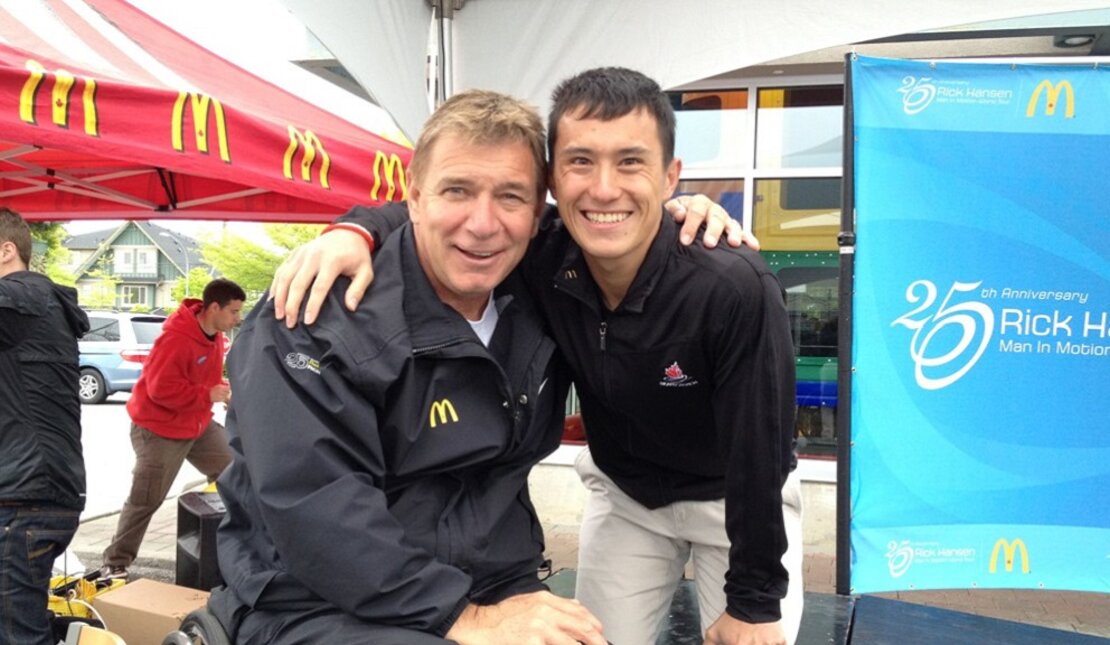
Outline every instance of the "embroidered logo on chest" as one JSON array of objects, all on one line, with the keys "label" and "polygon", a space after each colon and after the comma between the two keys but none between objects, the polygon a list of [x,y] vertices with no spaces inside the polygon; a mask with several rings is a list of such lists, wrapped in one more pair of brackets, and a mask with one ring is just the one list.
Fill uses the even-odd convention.
[{"label": "embroidered logo on chest", "polygon": [[293,369],[302,370],[307,370],[318,375],[320,374],[320,364],[318,360],[310,357],[302,353],[296,352],[290,352],[285,357],[284,361],[287,366]]},{"label": "embroidered logo on chest", "polygon": [[457,423],[459,420],[455,407],[449,399],[444,398],[433,403],[429,411],[429,424],[431,428],[435,428],[439,425],[444,425],[448,423]]},{"label": "embroidered logo on chest", "polygon": [[676,360],[671,365],[664,369],[664,377],[658,384],[663,387],[687,387],[697,385],[699,381],[684,373]]}]

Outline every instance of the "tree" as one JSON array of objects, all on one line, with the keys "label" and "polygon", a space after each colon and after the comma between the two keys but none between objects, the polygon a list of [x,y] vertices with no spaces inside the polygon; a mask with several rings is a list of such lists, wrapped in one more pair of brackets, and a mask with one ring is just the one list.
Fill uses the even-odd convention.
[{"label": "tree", "polygon": [[294,249],[318,237],[324,226],[312,224],[282,224],[268,223],[262,226],[267,235],[277,246],[285,250],[282,256],[286,255]]},{"label": "tree", "polygon": [[[192,267],[189,272],[188,279],[179,278],[171,290],[171,298],[175,306],[187,297],[192,298],[201,298],[203,294],[203,290],[212,279],[212,277],[208,270],[203,267]],[[186,293],[186,284],[188,288],[188,293]]]},{"label": "tree", "polygon": [[254,302],[268,289],[274,273],[287,254],[296,247],[317,237],[323,227],[319,225],[297,224],[266,224],[262,227],[275,246],[269,249],[237,235],[229,234],[203,239],[201,247],[201,254],[205,262],[220,275],[239,284],[247,293],[249,302]]},{"label": "tree", "polygon": [[95,281],[81,288],[80,301],[81,306],[87,309],[113,310],[116,306],[117,294],[119,279],[110,273],[99,268],[86,274]]},{"label": "tree", "polygon": [[56,283],[72,286],[76,283],[76,277],[66,269],[70,255],[69,250],[62,245],[68,234],[60,222],[30,222],[29,226],[33,240],[45,245],[45,252],[37,252],[33,254],[30,268],[46,275]]},{"label": "tree", "polygon": [[82,307],[88,309],[114,310],[117,306],[119,278],[114,274],[114,251],[110,249],[99,257],[94,266],[84,273],[90,282],[84,282],[81,287],[79,295],[79,302]]}]

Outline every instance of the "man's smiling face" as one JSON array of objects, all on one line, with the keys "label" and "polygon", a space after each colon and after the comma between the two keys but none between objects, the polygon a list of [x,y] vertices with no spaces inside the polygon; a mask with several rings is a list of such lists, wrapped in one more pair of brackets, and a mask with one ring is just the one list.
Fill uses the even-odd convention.
[{"label": "man's smiling face", "polygon": [[470,320],[479,319],[491,292],[521,260],[538,227],[538,202],[537,171],[530,148],[522,141],[483,145],[468,143],[449,133],[436,142],[428,163],[426,176],[418,179],[410,194],[409,203],[418,258],[424,271],[440,299]]},{"label": "man's smiling face", "polygon": [[609,121],[592,118],[580,118],[581,111],[569,112],[559,119],[551,166],[551,190],[558,203],[559,212],[570,233],[589,258],[639,267],[660,227],[663,202],[672,194],[677,183],[681,164],[677,159],[666,165],[655,118],[646,110],[639,109]]}]

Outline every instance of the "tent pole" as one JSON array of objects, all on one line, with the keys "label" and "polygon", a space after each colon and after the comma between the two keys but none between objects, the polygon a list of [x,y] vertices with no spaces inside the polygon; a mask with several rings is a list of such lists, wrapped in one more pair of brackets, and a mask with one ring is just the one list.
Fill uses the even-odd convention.
[{"label": "tent pole", "polygon": [[838,240],[840,254],[839,273],[838,370],[837,447],[836,566],[836,593],[842,595],[850,595],[851,550],[850,539],[851,515],[851,459],[852,430],[851,426],[852,344],[852,299],[854,291],[855,222],[854,201],[854,130],[851,63],[855,53],[845,56],[845,71],[843,129],[844,152],[843,160],[841,229]]},{"label": "tent pole", "polygon": [[436,108],[454,94],[453,83],[453,22],[455,12],[462,9],[466,0],[427,0],[433,8],[436,33],[438,42],[435,96],[435,102]]},{"label": "tent pole", "polygon": [[456,8],[454,0],[441,0],[442,6],[440,25],[440,55],[441,59],[440,72],[440,77],[442,92],[440,103],[454,94],[453,85],[453,21]]}]

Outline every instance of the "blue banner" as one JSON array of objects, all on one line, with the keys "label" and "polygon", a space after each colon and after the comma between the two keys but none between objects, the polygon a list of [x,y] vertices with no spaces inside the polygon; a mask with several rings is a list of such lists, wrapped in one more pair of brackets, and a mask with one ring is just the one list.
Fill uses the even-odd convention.
[{"label": "blue banner", "polygon": [[857,246],[854,289],[851,481],[852,592],[950,588],[1033,588],[1110,591],[1110,70],[1094,66],[934,63],[858,58],[851,63]]}]

